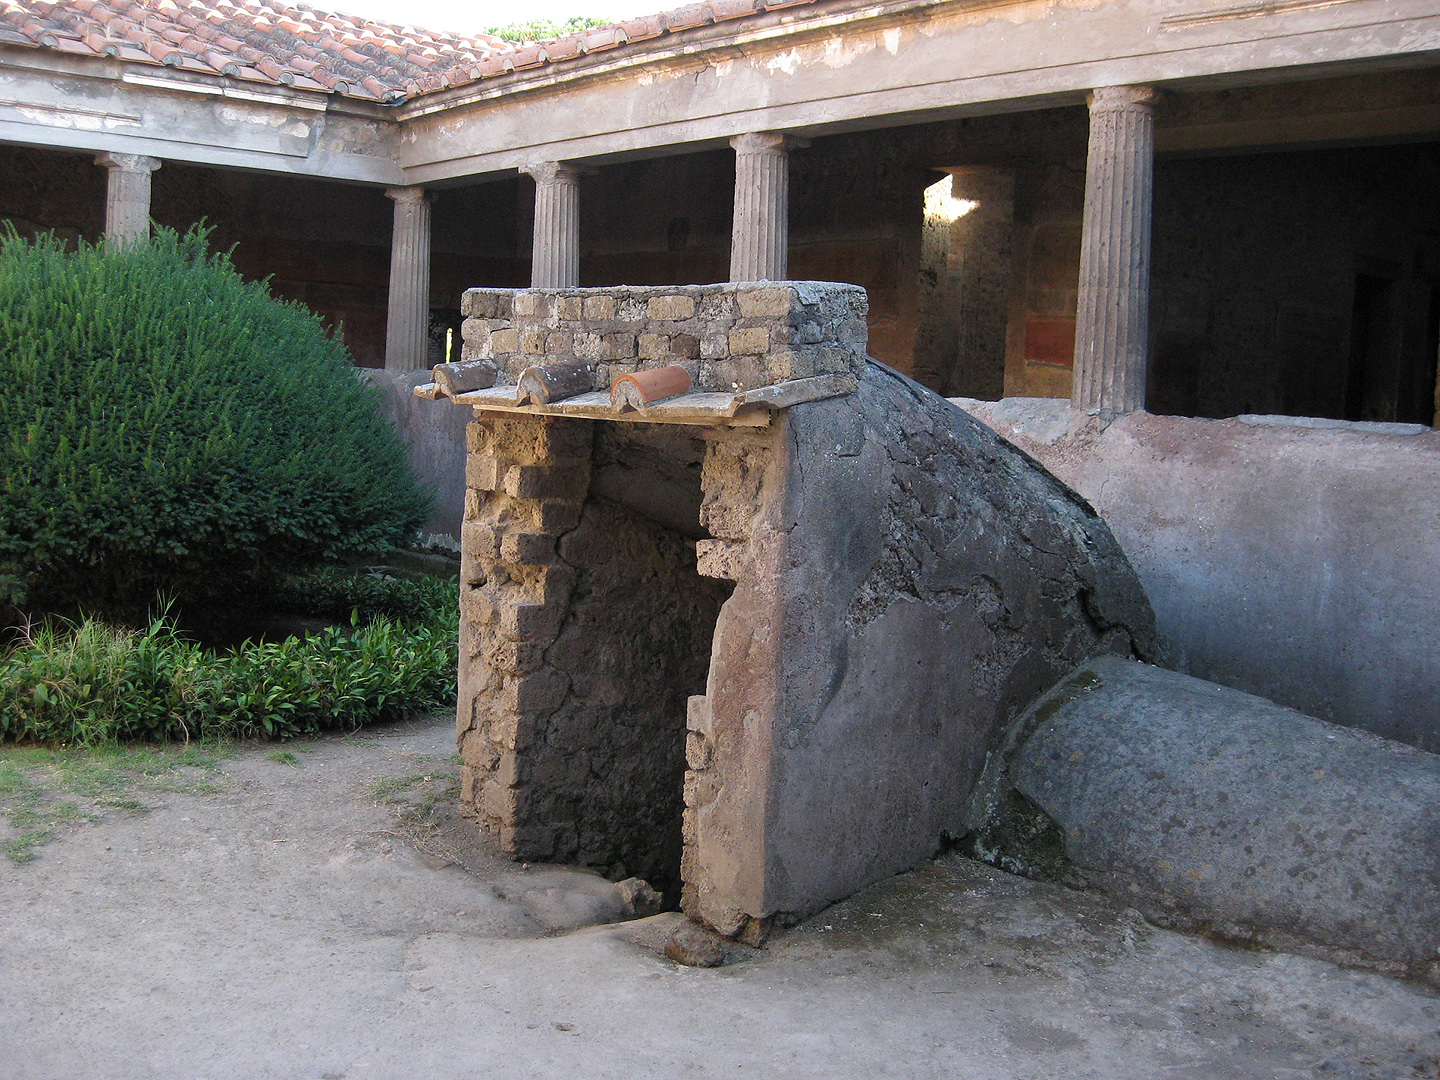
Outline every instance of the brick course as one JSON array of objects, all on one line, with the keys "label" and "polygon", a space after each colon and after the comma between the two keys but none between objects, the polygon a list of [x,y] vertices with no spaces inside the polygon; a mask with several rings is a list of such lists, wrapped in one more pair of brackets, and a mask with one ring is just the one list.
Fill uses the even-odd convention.
[{"label": "brick course", "polygon": [[494,360],[502,383],[514,383],[526,366],[577,358],[595,364],[597,390],[608,389],[615,378],[650,367],[680,365],[690,373],[694,390],[717,392],[751,389],[787,380],[833,373],[861,374],[866,360],[868,301],[859,287],[825,282],[786,282],[558,290],[468,290],[462,301],[464,358]]}]

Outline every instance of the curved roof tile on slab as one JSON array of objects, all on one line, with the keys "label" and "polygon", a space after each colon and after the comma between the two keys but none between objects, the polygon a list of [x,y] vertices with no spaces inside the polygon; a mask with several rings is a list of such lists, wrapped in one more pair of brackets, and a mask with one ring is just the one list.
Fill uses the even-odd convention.
[{"label": "curved roof tile on slab", "polygon": [[779,9],[814,4],[818,0],[714,0],[522,47],[490,36],[435,33],[268,0],[0,0],[0,45],[30,46],[78,56],[106,57],[132,63],[234,78],[392,104],[423,94],[529,69],[583,61],[587,56],[679,32]]}]

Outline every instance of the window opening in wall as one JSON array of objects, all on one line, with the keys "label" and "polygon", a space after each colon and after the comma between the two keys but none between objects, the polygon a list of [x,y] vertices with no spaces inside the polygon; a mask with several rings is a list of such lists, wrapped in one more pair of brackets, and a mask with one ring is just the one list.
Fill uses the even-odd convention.
[{"label": "window opening in wall", "polygon": [[437,364],[459,361],[462,342],[460,331],[462,316],[458,309],[440,309],[430,311],[427,337],[429,354],[427,364],[432,367]]},{"label": "window opening in wall", "polygon": [[976,200],[955,197],[953,193],[953,178],[947,174],[945,178],[926,188],[924,192],[924,211],[927,222],[933,220],[938,223],[951,224],[977,209],[980,203]]},{"label": "window opening in wall", "polygon": [[1013,169],[976,166],[951,169],[950,175],[925,189],[914,369],[915,378],[942,395],[998,398],[1003,392],[1012,257],[1014,186]]}]

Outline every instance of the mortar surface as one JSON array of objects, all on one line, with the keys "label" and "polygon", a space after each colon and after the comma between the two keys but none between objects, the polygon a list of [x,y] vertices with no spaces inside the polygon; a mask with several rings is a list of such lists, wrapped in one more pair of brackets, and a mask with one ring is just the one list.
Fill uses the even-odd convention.
[{"label": "mortar surface", "polygon": [[451,806],[453,722],[440,717],[316,743],[292,765],[269,758],[275,746],[241,747],[224,761],[219,793],[151,796],[148,814],[114,813],[64,832],[28,865],[0,867],[0,1080],[107,1077],[666,1077],[1147,1078],[1436,1077],[1440,1056],[1440,998],[1418,986],[1281,953],[1244,952],[1152,927],[1115,900],[1010,876],[951,855],[874,886],[718,970],[680,968],[658,954],[676,915],[585,928],[616,913],[608,882],[580,871],[510,864],[446,810],[426,816],[423,805]]}]

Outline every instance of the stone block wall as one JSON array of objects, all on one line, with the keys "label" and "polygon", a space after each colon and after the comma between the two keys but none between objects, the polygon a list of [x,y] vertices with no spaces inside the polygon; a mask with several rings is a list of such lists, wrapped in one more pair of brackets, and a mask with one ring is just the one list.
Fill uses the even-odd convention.
[{"label": "stone block wall", "polygon": [[519,857],[554,849],[556,828],[531,811],[523,759],[536,745],[545,717],[562,703],[568,688],[568,676],[546,663],[546,651],[557,638],[568,610],[576,571],[558,559],[556,540],[579,523],[590,469],[591,421],[501,416],[472,423],[468,430],[466,514],[460,531],[462,552],[459,703],[456,732],[462,759],[462,800],[498,837],[504,849]]},{"label": "stone block wall", "polygon": [[615,378],[646,368],[680,365],[690,373],[695,390],[729,392],[830,373],[860,374],[866,361],[868,303],[864,289],[825,281],[545,290],[469,289],[462,300],[464,359],[491,359],[501,371],[501,382],[514,383],[525,367],[552,361],[583,359],[595,366],[597,389],[606,390]]},{"label": "stone block wall", "polygon": [[466,516],[462,532],[462,614],[458,738],[462,759],[462,802],[510,855],[526,860],[579,862],[617,878],[640,875],[675,901],[679,897],[686,698],[705,688],[713,629],[730,586],[698,576],[693,541],[621,501],[634,492],[594,483],[598,433],[592,421],[492,414],[470,425]]}]

